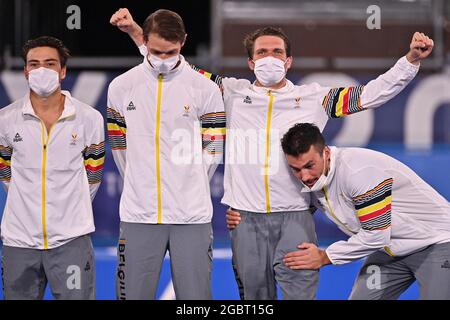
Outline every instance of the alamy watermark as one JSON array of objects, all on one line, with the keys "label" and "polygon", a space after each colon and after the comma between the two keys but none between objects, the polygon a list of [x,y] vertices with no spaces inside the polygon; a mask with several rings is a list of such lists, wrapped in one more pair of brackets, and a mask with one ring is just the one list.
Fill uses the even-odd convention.
[{"label": "alamy watermark", "polygon": [[369,5],[371,6],[367,7],[366,13],[370,15],[367,19],[366,21],[366,25],[369,30],[380,29],[381,29],[381,8],[377,5]]},{"label": "alamy watermark", "polygon": [[67,267],[66,272],[69,275],[66,281],[66,285],[69,290],[80,290],[81,288],[81,270],[79,266],[75,265],[71,265]]},{"label": "alamy watermark", "polygon": [[[272,129],[268,132],[262,129],[227,129],[226,134],[226,154],[225,161],[226,165],[242,165],[254,167],[259,167],[260,175],[273,175],[278,173],[283,156],[280,142],[281,136],[280,130]],[[170,137],[171,144],[170,157],[171,163],[178,166],[194,164],[195,165],[217,163],[223,163],[224,159],[222,155],[224,153],[221,144],[214,140],[208,141],[205,143],[212,145],[208,147],[202,141],[202,137],[199,122],[195,122],[192,131],[185,129],[177,129],[173,131]],[[211,146],[218,148],[212,153],[208,153],[213,149]]]},{"label": "alamy watermark", "polygon": [[367,269],[366,273],[371,275],[367,278],[366,283],[368,289],[371,290],[375,290],[373,289],[380,290],[381,288],[381,270],[379,266],[375,265],[371,265],[367,267]]},{"label": "alamy watermark", "polygon": [[69,30],[80,30],[81,28],[81,10],[79,6],[77,5],[71,5],[67,7],[66,12],[69,15],[66,21],[66,25]]}]

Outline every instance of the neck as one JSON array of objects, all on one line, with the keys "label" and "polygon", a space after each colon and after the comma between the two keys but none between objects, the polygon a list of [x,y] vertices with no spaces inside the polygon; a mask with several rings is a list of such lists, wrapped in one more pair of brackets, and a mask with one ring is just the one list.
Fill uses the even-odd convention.
[{"label": "neck", "polygon": [[286,78],[283,78],[280,82],[274,85],[270,86],[266,86],[262,85],[257,79],[255,85],[259,87],[262,87],[270,89],[275,90],[279,89],[285,86],[287,82]]},{"label": "neck", "polygon": [[32,106],[34,110],[37,115],[43,114],[54,113],[62,113],[64,106],[65,96],[62,94],[60,89],[58,89],[48,97],[43,97],[39,96],[30,89],[30,99]]}]

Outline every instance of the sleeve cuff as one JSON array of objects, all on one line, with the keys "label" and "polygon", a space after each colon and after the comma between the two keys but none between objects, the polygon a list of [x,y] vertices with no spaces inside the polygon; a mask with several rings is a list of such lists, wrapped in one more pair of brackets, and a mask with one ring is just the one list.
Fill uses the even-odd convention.
[{"label": "sleeve cuff", "polygon": [[147,48],[145,45],[146,44],[141,44],[143,45],[138,46],[139,51],[141,55],[145,57],[145,55],[146,57],[148,53]]},{"label": "sleeve cuff", "polygon": [[406,56],[402,56],[397,62],[397,65],[403,70],[404,70],[409,73],[414,73],[414,74],[418,72],[420,68],[420,62],[419,65],[415,65],[411,63],[407,60]]},{"label": "sleeve cuff", "polygon": [[331,255],[328,249],[328,247],[325,251],[326,255],[327,255],[329,260],[330,260],[333,265],[334,265],[338,264],[336,262]]}]

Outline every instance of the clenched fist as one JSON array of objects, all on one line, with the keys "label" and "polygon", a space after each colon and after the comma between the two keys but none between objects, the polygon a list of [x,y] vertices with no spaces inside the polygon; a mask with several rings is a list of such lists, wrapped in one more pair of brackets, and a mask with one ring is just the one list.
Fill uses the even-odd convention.
[{"label": "clenched fist", "polygon": [[138,47],[144,43],[143,37],[143,33],[142,29],[133,19],[131,14],[127,8],[121,8],[113,14],[110,19],[111,24],[118,27],[121,31],[126,32],[133,40]]},{"label": "clenched fist", "polygon": [[427,36],[423,33],[415,32],[412,38],[410,45],[410,50],[407,54],[406,57],[410,63],[418,65],[420,61],[428,57],[432,51],[434,46],[434,41]]},{"label": "clenched fist", "polygon": [[128,33],[133,30],[134,25],[134,21],[130,13],[127,8],[121,8],[113,14],[110,19],[110,23],[115,26],[116,26],[122,31]]}]

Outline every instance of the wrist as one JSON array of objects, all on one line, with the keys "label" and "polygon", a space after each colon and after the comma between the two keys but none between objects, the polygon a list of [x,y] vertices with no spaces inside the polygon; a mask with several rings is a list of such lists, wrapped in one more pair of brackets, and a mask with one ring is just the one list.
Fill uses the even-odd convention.
[{"label": "wrist", "polygon": [[420,59],[418,58],[413,58],[411,52],[409,52],[406,54],[406,58],[411,64],[418,65],[420,64]]},{"label": "wrist", "polygon": [[128,28],[127,33],[131,36],[136,36],[140,34],[142,34],[142,30],[140,26],[134,21],[133,21],[131,25]]},{"label": "wrist", "polygon": [[322,265],[326,265],[331,264],[331,261],[328,256],[325,250],[320,250],[321,260]]}]

